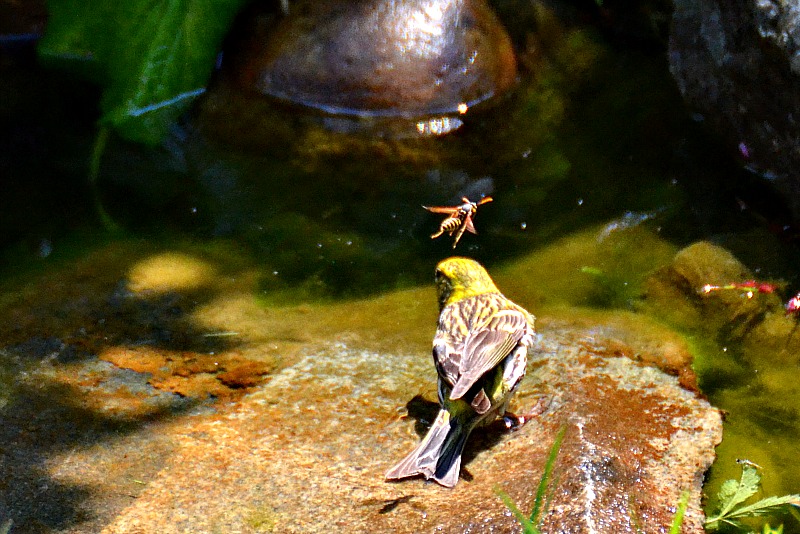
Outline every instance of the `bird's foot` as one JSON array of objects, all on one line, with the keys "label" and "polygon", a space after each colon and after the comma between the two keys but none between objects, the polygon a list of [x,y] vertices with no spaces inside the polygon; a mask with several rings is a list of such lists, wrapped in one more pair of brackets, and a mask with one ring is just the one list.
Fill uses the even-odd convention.
[{"label": "bird's foot", "polygon": [[507,431],[512,432],[519,430],[521,428],[528,422],[536,416],[530,415],[518,415],[506,412],[502,418],[503,425]]},{"label": "bird's foot", "polygon": [[549,404],[549,400],[546,400],[544,397],[539,399],[539,400],[529,413],[521,415],[517,415],[510,412],[505,413],[502,418],[503,424],[507,430],[511,432],[516,431],[523,427],[526,424],[543,413]]}]

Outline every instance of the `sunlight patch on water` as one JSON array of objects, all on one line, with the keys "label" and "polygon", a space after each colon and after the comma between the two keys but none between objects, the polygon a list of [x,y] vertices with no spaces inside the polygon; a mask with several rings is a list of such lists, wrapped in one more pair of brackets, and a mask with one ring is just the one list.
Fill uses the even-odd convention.
[{"label": "sunlight patch on water", "polygon": [[212,282],[216,275],[214,267],[205,261],[185,253],[177,252],[164,252],[149,257],[133,265],[129,272],[129,290],[136,294],[161,294],[173,291],[185,291],[197,289]]}]

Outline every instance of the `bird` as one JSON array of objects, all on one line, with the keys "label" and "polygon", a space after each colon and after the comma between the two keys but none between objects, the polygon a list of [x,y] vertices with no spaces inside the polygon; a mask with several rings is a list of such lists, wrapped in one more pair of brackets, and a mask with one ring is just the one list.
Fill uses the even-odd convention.
[{"label": "bird", "polygon": [[509,402],[526,373],[528,348],[532,346],[535,336],[535,317],[523,308],[509,300],[500,292],[484,267],[472,258],[452,257],[439,262],[435,274],[440,314],[433,342],[432,354],[438,377],[438,397],[440,408],[436,418],[424,438],[414,450],[386,473],[386,479],[392,480],[421,475],[446,487],[454,488],[459,478],[462,452],[472,430],[504,415]]}]

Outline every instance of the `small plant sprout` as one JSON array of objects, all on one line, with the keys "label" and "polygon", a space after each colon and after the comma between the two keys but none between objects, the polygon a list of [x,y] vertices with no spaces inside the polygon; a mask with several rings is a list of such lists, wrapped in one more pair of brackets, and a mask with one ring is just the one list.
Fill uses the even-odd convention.
[{"label": "small plant sprout", "polygon": [[[793,318],[800,316],[800,292],[793,297],[785,304],[785,311],[787,317],[791,316]],[[788,347],[795,332],[799,325],[796,321],[792,330],[787,339],[786,345]]]},{"label": "small plant sprout", "polygon": [[[757,293],[771,294],[777,292],[780,288],[779,284],[764,282],[759,282],[755,280],[747,280],[747,281],[722,285],[706,284],[698,291],[701,294],[706,295],[716,291],[731,290],[735,290],[742,291],[749,300]],[[787,316],[800,316],[800,292],[787,301],[784,306]]]},{"label": "small plant sprout", "polygon": [[532,510],[529,516],[522,512],[510,496],[496,485],[493,489],[506,506],[520,523],[522,525],[524,534],[541,534],[539,526],[549,504],[549,500],[548,491],[553,473],[554,466],[565,435],[567,427],[563,425],[558,432],[546,460],[543,473],[538,485],[533,505]]},{"label": "small plant sprout", "polygon": [[[756,464],[748,461],[738,461],[742,467],[742,474],[740,480],[729,479],[723,483],[717,495],[718,504],[715,512],[707,517],[705,527],[707,531],[716,531],[725,524],[740,528],[745,528],[740,520],[788,510],[800,507],[800,495],[796,494],[767,497],[750,504],[744,504],[749,500],[759,491],[761,478]],[[766,533],[777,531],[765,526],[764,531]]]}]

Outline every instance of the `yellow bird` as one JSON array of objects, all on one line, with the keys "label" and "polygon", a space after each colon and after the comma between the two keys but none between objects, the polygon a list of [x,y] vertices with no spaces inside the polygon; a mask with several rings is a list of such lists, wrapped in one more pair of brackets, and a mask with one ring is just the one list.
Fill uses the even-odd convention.
[{"label": "yellow bird", "polygon": [[386,473],[387,480],[422,475],[447,487],[454,487],[458,481],[462,453],[468,436],[475,427],[489,423],[505,413],[508,403],[526,372],[528,348],[532,345],[535,335],[534,316],[502,295],[484,268],[471,258],[451,257],[439,263],[435,272],[440,312],[437,330],[433,342],[433,358],[438,374],[438,395],[441,408],[426,436],[408,456]]}]

